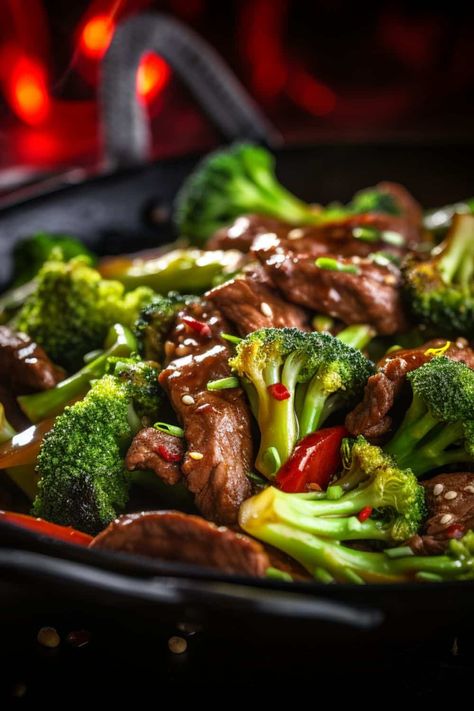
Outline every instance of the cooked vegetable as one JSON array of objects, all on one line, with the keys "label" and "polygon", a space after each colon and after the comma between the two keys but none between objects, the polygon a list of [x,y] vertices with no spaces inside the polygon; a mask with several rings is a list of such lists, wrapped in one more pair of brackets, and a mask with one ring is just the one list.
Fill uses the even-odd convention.
[{"label": "cooked vegetable", "polygon": [[[293,501],[289,512],[279,499],[268,503],[263,497],[274,490],[270,487],[261,494],[246,501],[241,508],[240,525],[248,533],[288,554],[301,564],[320,582],[326,583],[339,582],[361,584],[375,582],[400,582],[414,580],[429,582],[448,580],[465,580],[474,578],[474,532],[470,531],[460,540],[450,540],[446,555],[420,556],[411,554],[409,548],[389,549],[385,552],[376,552],[354,549],[320,534],[311,532],[312,528],[317,530],[321,520],[309,516],[302,523],[294,518]],[[300,496],[277,492],[278,497]],[[332,519],[328,518],[326,525],[330,528]],[[370,528],[374,531],[374,525],[370,521]],[[360,523],[363,528],[367,521]],[[348,522],[345,527],[351,529]]]},{"label": "cooked vegetable", "polygon": [[61,413],[67,404],[83,396],[89,390],[91,381],[102,376],[106,370],[108,359],[113,356],[120,357],[130,356],[137,348],[137,342],[130,330],[126,327],[116,323],[110,329],[104,344],[104,351],[91,360],[78,371],[52,389],[28,395],[18,397],[18,403],[31,422],[35,423]]},{"label": "cooked vegetable", "polygon": [[337,427],[324,428],[305,437],[296,445],[292,454],[279,471],[276,477],[275,484],[283,491],[291,493],[306,492],[311,486],[325,490],[333,476],[339,472],[341,467],[341,444],[343,439],[348,433],[344,426],[335,426]]},{"label": "cooked vegetable", "polygon": [[438,235],[444,234],[451,226],[453,218],[456,214],[470,214],[474,213],[474,198],[470,198],[465,200],[428,211],[425,213],[423,222],[426,229]]},{"label": "cooked vegetable", "polygon": [[135,322],[142,307],[155,295],[151,289],[143,287],[125,294],[123,285],[116,281],[105,280],[79,256],[68,263],[57,260],[47,262],[39,272],[37,287],[14,319],[14,327],[27,333],[38,343],[43,346],[50,358],[70,371],[76,371],[82,366],[84,355],[97,348],[101,348],[110,327],[116,323],[131,325]]},{"label": "cooked vegetable", "polygon": [[8,511],[0,511],[0,521],[4,521],[29,530],[41,535],[70,543],[84,546],[88,546],[92,540],[92,536],[86,534],[71,527],[67,527],[54,524],[39,518],[36,518],[26,515]]},{"label": "cooked vegetable", "polygon": [[407,375],[413,394],[412,402],[401,424],[389,443],[383,449],[394,457],[400,467],[410,467],[417,476],[421,476],[428,471],[454,463],[468,463],[474,461],[474,371],[462,362],[452,360],[444,356],[439,356]]},{"label": "cooked vegetable", "polygon": [[128,289],[147,286],[160,293],[165,294],[171,290],[177,290],[183,292],[201,293],[210,288],[216,283],[227,279],[240,269],[242,262],[242,253],[236,250],[226,250],[204,251],[187,247],[186,249],[175,249],[160,256],[146,259],[141,257],[125,258],[107,258],[100,263],[99,270],[103,277],[120,281]]},{"label": "cooked vegetable", "polygon": [[13,251],[14,273],[13,282],[14,286],[19,286],[33,279],[45,262],[49,261],[55,252],[60,253],[64,261],[68,261],[73,258],[82,255],[88,258],[88,263],[93,266],[98,259],[82,242],[73,237],[65,235],[55,235],[41,232],[22,240],[16,244]]},{"label": "cooked vegetable", "polygon": [[[57,418],[53,428],[45,437],[38,459],[38,470],[40,474],[39,492],[32,509],[35,515],[63,525],[71,525],[92,535],[102,529],[122,511],[128,498],[129,481],[125,471],[123,456],[133,437],[143,424],[141,418],[144,414],[152,421],[156,420],[160,402],[160,395],[156,369],[144,362],[132,361],[123,360],[115,364],[114,374],[107,374],[94,383],[84,399],[65,409],[64,413]],[[156,397],[152,397],[151,388],[153,382],[156,389]]]},{"label": "cooked vegetable", "polygon": [[175,220],[179,234],[186,236],[194,243],[201,245],[219,228],[228,224],[235,218],[245,213],[258,213],[279,218],[290,224],[304,224],[318,221],[317,210],[295,197],[281,185],[275,175],[273,156],[264,148],[248,143],[241,143],[210,154],[199,164],[185,182],[177,196],[175,206]]},{"label": "cooked vegetable", "polygon": [[373,370],[373,365],[357,350],[326,333],[308,333],[294,329],[262,329],[254,332],[238,343],[235,356],[230,361],[231,368],[240,376],[242,385],[247,393],[259,426],[261,438],[260,446],[256,461],[256,468],[268,478],[272,478],[292,453],[297,440],[318,429],[330,414],[347,405],[361,394],[366,381]]},{"label": "cooked vegetable", "polygon": [[0,403],[0,444],[8,441],[15,435],[15,431],[7,419],[4,407],[2,403]]},{"label": "cooked vegetable", "polygon": [[359,437],[352,446],[349,467],[349,477],[360,480],[356,487],[344,493],[338,482],[324,494],[316,493],[291,494],[282,492],[271,486],[242,505],[239,518],[241,526],[258,539],[260,526],[269,523],[280,523],[290,526],[296,530],[311,533],[340,541],[361,540],[383,541],[392,544],[405,541],[417,533],[425,513],[424,500],[424,490],[410,469],[403,470],[397,467],[393,460],[378,447],[369,444],[363,437]]},{"label": "cooked vegetable", "polygon": [[416,319],[436,329],[436,335],[445,336],[464,334],[469,338],[474,337],[474,215],[458,215],[454,217],[451,229],[445,241],[433,251],[429,258],[421,261],[413,257],[407,260],[403,270],[404,282],[408,305]]},{"label": "cooked vegetable", "polygon": [[169,292],[167,296],[155,295],[151,302],[142,309],[135,325],[135,333],[137,337],[140,351],[145,358],[161,362],[164,355],[164,342],[167,334],[171,328],[178,313],[185,305],[197,300],[196,296],[184,295],[174,291]]}]

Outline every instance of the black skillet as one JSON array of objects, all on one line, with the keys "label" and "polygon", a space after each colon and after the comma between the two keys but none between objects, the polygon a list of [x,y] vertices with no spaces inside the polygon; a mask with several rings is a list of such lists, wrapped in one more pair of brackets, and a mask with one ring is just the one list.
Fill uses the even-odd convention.
[{"label": "black skillet", "polygon": [[[474,624],[474,583],[379,586],[329,586],[245,580],[181,564],[166,563],[78,548],[0,523],[0,595],[9,600],[0,606],[0,622],[13,616],[16,602],[19,614],[42,599],[57,608],[86,607],[119,617],[125,608],[135,621],[197,621],[230,637],[281,641],[297,640],[309,644],[325,640],[326,650],[343,640],[392,643],[469,630]],[[165,16],[144,16],[135,18],[119,28],[106,59],[103,97],[108,174],[17,200],[0,210],[0,282],[6,284],[10,273],[10,250],[19,238],[39,230],[76,234],[102,255],[162,245],[173,236],[169,218],[173,197],[199,156],[189,156],[147,164],[149,141],[147,125],[131,89],[140,57],[145,50],[158,50],[183,78],[227,140],[250,138],[275,147],[277,136],[216,55],[195,36]],[[384,179],[403,182],[426,207],[445,204],[473,194],[474,145],[340,144],[276,149],[278,173],[283,183],[305,199],[324,202],[348,199],[356,190]]]}]

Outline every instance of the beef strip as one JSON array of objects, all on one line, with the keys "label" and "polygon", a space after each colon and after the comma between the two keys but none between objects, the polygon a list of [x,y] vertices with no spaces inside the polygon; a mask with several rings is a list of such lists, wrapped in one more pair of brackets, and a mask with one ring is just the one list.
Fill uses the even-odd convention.
[{"label": "beef strip", "polygon": [[421,534],[413,537],[408,542],[415,553],[424,554],[436,554],[444,552],[452,537],[460,536],[463,532],[474,528],[474,473],[444,473],[422,483],[425,487],[428,515]]},{"label": "beef strip", "polygon": [[181,479],[181,472],[178,464],[184,458],[184,444],[181,438],[158,430],[152,427],[142,430],[135,436],[126,455],[125,463],[128,470],[152,470],[165,482],[170,485],[175,484]]},{"label": "beef strip", "polygon": [[[350,434],[355,435],[361,434],[369,438],[377,438],[389,432],[392,422],[392,418],[389,414],[406,381],[406,374],[427,363],[435,355],[426,352],[430,349],[439,349],[446,345],[446,339],[434,339],[419,347],[411,349],[401,349],[393,352],[384,357],[378,364],[380,369],[377,373],[369,378],[365,388],[363,400],[347,415],[345,424]],[[474,352],[468,345],[466,339],[460,338],[451,344],[444,354],[451,359],[463,362],[470,367],[474,368]]]},{"label": "beef strip", "polygon": [[124,515],[113,522],[91,542],[90,547],[111,550],[117,550],[149,557],[216,568],[226,573],[263,577],[270,564],[269,557],[261,544],[245,535],[206,521],[199,516],[189,515],[176,511],[154,511]]},{"label": "beef strip", "polygon": [[[241,502],[250,496],[250,485],[246,474],[251,468],[253,461],[253,448],[251,430],[251,417],[243,391],[239,388],[216,391],[207,390],[208,381],[230,376],[231,372],[228,363],[231,352],[228,345],[220,336],[221,332],[229,329],[219,312],[210,303],[200,302],[188,306],[178,316],[176,325],[165,347],[169,362],[159,376],[160,383],[168,393],[171,403],[183,426],[188,449],[181,467],[187,487],[195,496],[196,505],[205,516],[220,523],[235,523]],[[194,331],[182,320],[184,316],[190,316],[210,326],[208,335]]]},{"label": "beef strip", "polygon": [[220,229],[207,241],[206,248],[211,250],[220,249],[226,250],[231,249],[237,249],[243,252],[247,253],[250,249],[254,240],[257,235],[268,232],[274,232],[283,237],[291,230],[291,226],[286,223],[274,218],[265,215],[255,214],[250,214],[237,217],[231,224]]},{"label": "beef strip", "polygon": [[236,278],[211,290],[205,295],[223,314],[235,327],[240,335],[244,336],[257,329],[268,327],[294,327],[305,330],[308,328],[308,314],[301,308],[282,299],[275,290],[249,276]]},{"label": "beef strip", "polygon": [[[396,183],[382,182],[377,187],[393,196],[402,209],[401,216],[372,213],[351,216],[318,225],[294,226],[269,216],[254,214],[240,216],[230,225],[220,229],[210,238],[207,245],[208,249],[238,249],[247,253],[260,235],[268,234],[280,240],[283,247],[300,254],[305,254],[315,257],[325,254],[336,254],[342,256],[357,256],[365,257],[372,252],[383,250],[398,256],[402,256],[416,248],[422,237],[422,208],[404,187]],[[399,233],[405,242],[400,247],[383,241],[369,242],[354,238],[353,231],[357,228],[372,228],[382,232],[387,231]]]},{"label": "beef strip", "polygon": [[4,324],[0,328],[0,380],[17,394],[50,389],[66,377],[64,371],[53,364],[41,346],[32,341],[30,337],[24,333],[17,332]]},{"label": "beef strip", "polygon": [[407,326],[399,290],[399,272],[395,268],[376,265],[370,261],[357,258],[337,260],[342,264],[355,266],[359,269],[357,274],[319,268],[315,264],[313,257],[299,256],[290,251],[278,247],[255,252],[274,283],[289,301],[339,319],[348,324],[367,323],[373,326],[379,334],[386,335],[405,330]]}]

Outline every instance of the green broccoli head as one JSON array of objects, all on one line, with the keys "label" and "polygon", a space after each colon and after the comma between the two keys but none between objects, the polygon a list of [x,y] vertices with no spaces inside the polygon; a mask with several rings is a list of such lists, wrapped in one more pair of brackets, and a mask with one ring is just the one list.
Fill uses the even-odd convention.
[{"label": "green broccoli head", "polygon": [[346,207],[347,211],[352,214],[379,213],[398,216],[403,212],[395,197],[391,192],[384,190],[383,186],[370,187],[357,192],[353,197]]},{"label": "green broccoli head", "polygon": [[55,235],[41,232],[22,240],[15,245],[13,252],[13,286],[19,286],[33,279],[45,262],[51,259],[54,252],[61,254],[64,261],[68,261],[73,258],[82,255],[88,258],[89,264],[94,265],[97,258],[82,242],[75,238],[67,235]]},{"label": "green broccoli head", "polygon": [[474,215],[458,214],[454,217],[452,226],[445,241],[435,249],[427,260],[420,260],[412,256],[406,260],[402,270],[404,288],[408,305],[416,319],[429,326],[433,327],[438,335],[448,337],[462,334],[469,338],[474,338]]},{"label": "green broccoli head", "polygon": [[90,267],[81,256],[66,263],[57,259],[46,262],[38,274],[37,286],[14,319],[14,327],[27,333],[46,350],[51,359],[71,371],[77,370],[83,363],[83,356],[90,351],[101,348],[110,327],[116,323],[132,325],[136,319],[139,311],[155,294],[150,288],[142,287],[125,295],[123,285],[116,281],[104,280],[96,270]]},{"label": "green broccoli head", "polygon": [[361,394],[367,379],[373,372],[373,364],[364,357],[362,353],[327,333],[304,332],[295,328],[271,329],[257,330],[238,343],[235,356],[229,361],[231,367],[241,379],[242,385],[248,396],[259,426],[261,437],[260,447],[256,462],[257,469],[267,477],[272,478],[289,457],[297,440],[318,429],[331,413],[349,404]]},{"label": "green broccoli head", "polygon": [[235,218],[245,213],[258,213],[273,216],[293,224],[302,224],[317,221],[317,213],[309,206],[287,191],[277,180],[274,170],[274,158],[266,149],[250,143],[241,143],[208,155],[197,167],[181,188],[175,203],[175,219],[179,233],[189,238],[196,244],[203,244],[217,229],[230,223]]},{"label": "green broccoli head", "polygon": [[140,419],[147,424],[153,423],[156,419],[157,412],[162,398],[162,390],[158,382],[159,370],[154,363],[142,360],[138,356],[128,358],[112,357],[107,360],[107,372],[114,375],[118,380],[126,386],[133,403],[134,410]]},{"label": "green broccoli head", "polygon": [[139,345],[139,349],[144,358],[161,362],[164,355],[164,342],[168,333],[172,328],[178,312],[188,304],[198,300],[198,296],[184,295],[177,292],[169,292],[167,296],[157,295],[142,309],[135,324],[135,332]]},{"label": "green broccoli head", "polygon": [[140,417],[141,407],[146,408],[151,421],[157,418],[160,400],[151,402],[151,380],[156,378],[156,372],[147,362],[141,365],[135,360],[130,363],[126,361],[114,363],[117,374],[108,374],[94,382],[91,389],[82,400],[66,408],[44,439],[37,461],[37,469],[40,477],[38,494],[33,507],[34,514],[63,525],[71,525],[81,530],[94,534],[101,530],[122,511],[127,501],[129,485],[123,460],[123,456],[133,437],[142,425]]},{"label": "green broccoli head", "polygon": [[394,457],[400,466],[410,466],[418,476],[436,468],[456,463],[471,463],[474,459],[474,371],[462,362],[452,360],[444,356],[439,356],[407,375],[413,394],[412,402],[401,424],[390,441],[383,449]]}]

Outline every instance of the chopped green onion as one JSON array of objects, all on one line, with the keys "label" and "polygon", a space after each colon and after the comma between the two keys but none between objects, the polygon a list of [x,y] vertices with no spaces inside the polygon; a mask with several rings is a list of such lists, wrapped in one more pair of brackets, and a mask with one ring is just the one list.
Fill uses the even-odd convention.
[{"label": "chopped green onion", "polygon": [[402,346],[398,345],[393,345],[385,352],[385,356],[386,356],[397,351],[402,349]]},{"label": "chopped green onion", "polygon": [[381,237],[381,233],[379,229],[368,227],[357,227],[352,230],[352,236],[356,239],[358,239],[362,241],[371,242],[379,241]]},{"label": "chopped green onion", "polygon": [[284,581],[287,582],[293,582],[293,578],[290,574],[286,572],[273,567],[266,568],[265,575],[266,577],[271,579]]},{"label": "chopped green onion", "polygon": [[329,332],[334,325],[334,319],[328,316],[320,314],[318,314],[313,317],[312,321],[312,325],[315,330],[319,332],[323,332],[325,331]]},{"label": "chopped green onion", "polygon": [[178,426],[177,426],[162,422],[157,422],[152,426],[156,429],[165,433],[178,437],[183,438],[184,436],[184,430]]},{"label": "chopped green onion", "polygon": [[240,383],[238,378],[234,376],[227,377],[207,382],[207,389],[211,391],[227,389],[236,388],[240,386]]},{"label": "chopped green onion", "polygon": [[352,274],[356,275],[360,274],[360,269],[356,266],[352,264],[344,264],[334,259],[327,257],[321,257],[315,260],[315,265],[320,269]]},{"label": "chopped green onion", "polygon": [[405,245],[406,241],[404,237],[399,233],[394,231],[386,230],[381,233],[381,240],[387,244],[394,246],[398,246],[400,247]]},{"label": "chopped green onion", "polygon": [[398,547],[385,549],[384,553],[388,557],[392,559],[400,558],[414,555],[414,553],[410,546],[400,546]]},{"label": "chopped green onion", "polygon": [[400,266],[400,258],[396,255],[383,251],[379,251],[370,254],[368,258],[374,263],[380,266],[388,266],[390,263],[396,266]]},{"label": "chopped green onion", "polygon": [[222,338],[227,341],[234,344],[239,344],[243,339],[238,337],[231,334],[224,333],[220,333],[221,337]]}]

